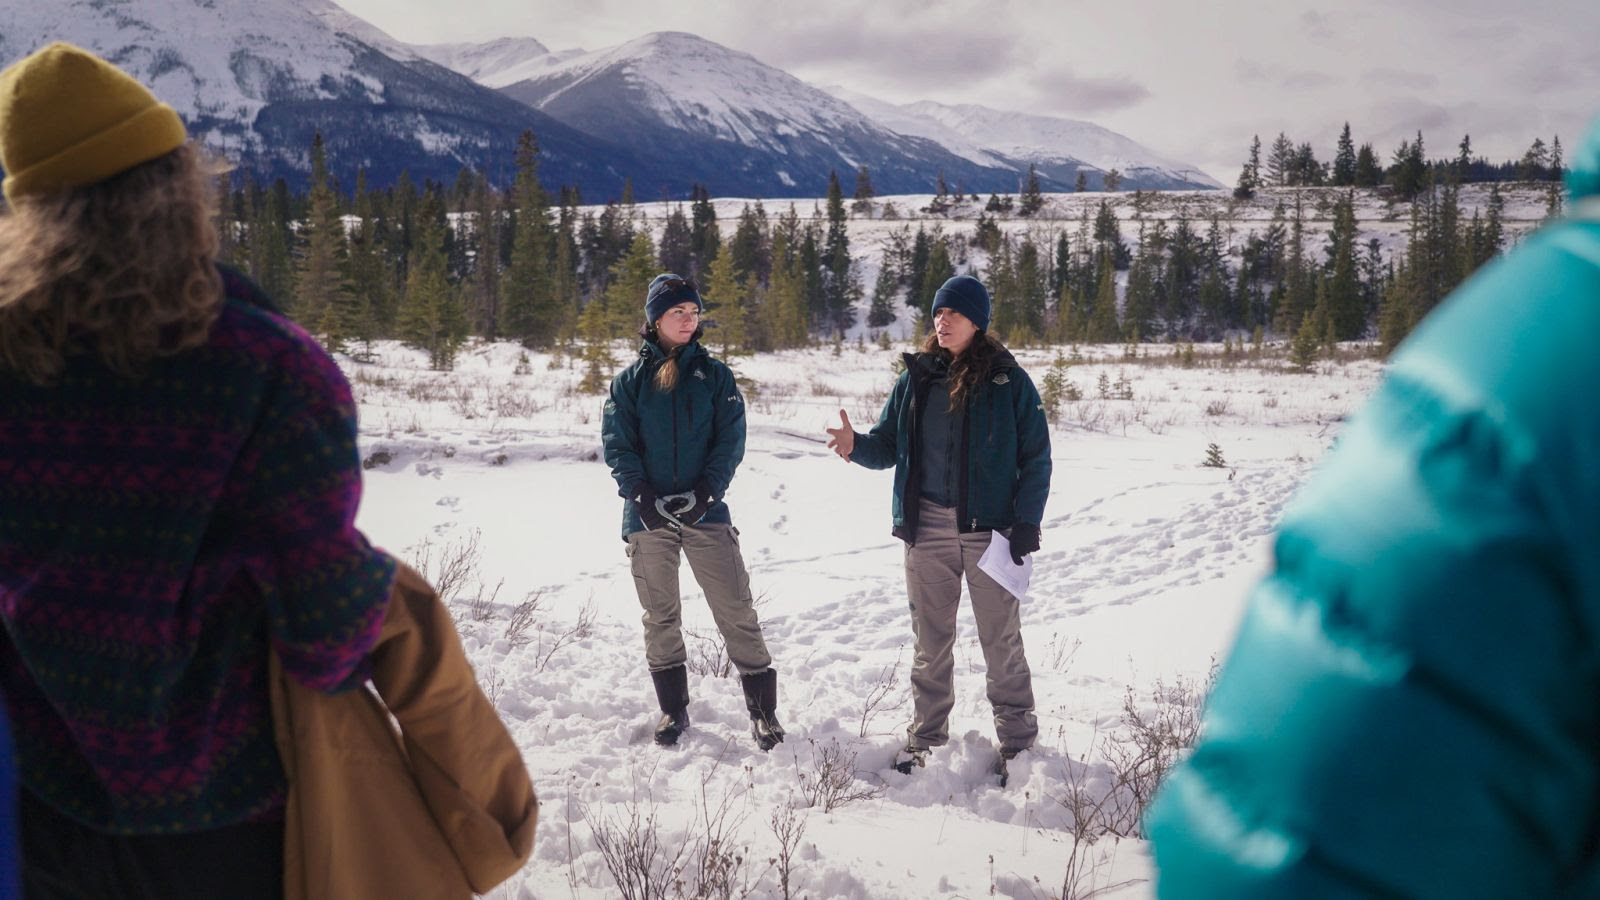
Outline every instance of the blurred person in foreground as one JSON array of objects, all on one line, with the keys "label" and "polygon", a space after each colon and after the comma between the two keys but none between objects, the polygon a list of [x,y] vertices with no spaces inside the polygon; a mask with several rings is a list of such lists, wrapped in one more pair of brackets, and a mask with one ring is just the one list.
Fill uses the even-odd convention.
[{"label": "blurred person in foreground", "polygon": [[[242,276],[218,266],[211,168],[174,111],[125,73],[87,50],[56,42],[0,72],[0,158],[9,210],[0,221],[0,679],[13,727],[20,780],[24,889],[28,897],[272,898],[285,896],[285,815],[291,801],[269,696],[269,658],[300,685],[328,695],[362,688],[380,642],[398,565],[353,526],[361,493],[355,406],[348,383],[332,358]],[[399,712],[466,708],[476,687],[460,658],[443,708],[431,680],[401,701]],[[487,749],[481,733],[467,738],[477,772],[521,774],[522,762],[507,738]],[[426,668],[454,637],[418,626],[404,636],[413,670]],[[513,804],[530,846],[534,800],[524,778]],[[439,742],[435,767],[456,758]]]},{"label": "blurred person in foreground", "polygon": [[1147,815],[1162,898],[1317,897],[1600,897],[1600,401],[1600,136],[1592,131],[1568,179],[1572,217],[1543,228],[1462,286],[1398,349],[1381,386],[1289,509],[1276,542],[1274,571],[1253,593],[1235,645],[1206,708],[1204,736],[1189,759],[1172,773]]}]

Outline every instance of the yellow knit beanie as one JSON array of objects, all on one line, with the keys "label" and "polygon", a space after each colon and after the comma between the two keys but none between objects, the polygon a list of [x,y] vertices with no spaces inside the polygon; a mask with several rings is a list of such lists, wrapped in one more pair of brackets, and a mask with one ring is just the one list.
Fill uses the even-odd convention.
[{"label": "yellow knit beanie", "polygon": [[187,137],[182,121],[171,107],[159,102],[149,90],[112,64],[81,48],[58,42],[36,51],[0,73],[0,163],[7,175],[2,186],[6,197],[14,203],[19,196],[88,186],[181,147]]}]

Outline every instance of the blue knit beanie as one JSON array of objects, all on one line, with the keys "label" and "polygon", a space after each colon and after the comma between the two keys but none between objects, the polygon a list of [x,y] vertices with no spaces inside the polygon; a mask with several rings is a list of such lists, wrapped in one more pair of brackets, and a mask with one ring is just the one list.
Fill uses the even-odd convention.
[{"label": "blue knit beanie", "polygon": [[969,275],[958,275],[947,280],[935,294],[930,311],[930,316],[935,315],[940,308],[950,308],[966,317],[980,330],[986,330],[989,322],[991,305],[989,293],[979,280]]},{"label": "blue knit beanie", "polygon": [[653,325],[670,309],[684,302],[694,302],[702,312],[704,308],[703,303],[693,283],[675,274],[665,272],[655,277],[649,286],[645,303],[645,315],[647,324]]}]

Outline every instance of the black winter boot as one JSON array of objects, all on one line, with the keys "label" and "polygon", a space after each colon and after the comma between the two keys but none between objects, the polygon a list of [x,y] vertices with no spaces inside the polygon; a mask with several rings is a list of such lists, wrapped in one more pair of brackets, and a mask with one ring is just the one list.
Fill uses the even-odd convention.
[{"label": "black winter boot", "polygon": [[741,681],[747,707],[752,719],[752,734],[762,751],[769,751],[784,739],[785,733],[776,716],[777,694],[775,669],[769,668],[759,672],[742,674]]},{"label": "black winter boot", "polygon": [[689,701],[686,666],[680,665],[651,673],[660,708],[663,714],[655,729],[655,743],[664,746],[673,745],[690,724],[687,707]]}]

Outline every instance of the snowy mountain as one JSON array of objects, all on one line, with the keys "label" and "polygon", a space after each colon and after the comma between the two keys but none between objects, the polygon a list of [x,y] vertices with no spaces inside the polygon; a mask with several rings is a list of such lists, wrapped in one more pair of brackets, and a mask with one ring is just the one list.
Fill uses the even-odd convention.
[{"label": "snowy mountain", "polygon": [[553,53],[539,41],[530,37],[498,39],[484,43],[465,43],[417,45],[408,48],[415,53],[462,74],[485,86],[497,89],[543,73],[552,65],[585,52],[579,49]]},{"label": "snowy mountain", "polygon": [[927,100],[899,106],[836,86],[826,90],[864,112],[887,129],[934,140],[962,157],[983,165],[1006,164],[1035,165],[1041,174],[1071,184],[1080,168],[1086,169],[1090,188],[1098,188],[1102,174],[1114,168],[1123,174],[1123,188],[1168,189],[1223,188],[1219,182],[1190,165],[1163,157],[1122,135],[1090,122],[998,110],[974,105],[944,105]]},{"label": "snowy mountain", "polygon": [[463,166],[491,166],[490,176],[502,183],[509,181],[516,138],[529,128],[540,138],[544,181],[554,184],[578,184],[588,196],[616,196],[625,176],[652,180],[658,166],[628,149],[588,136],[425,58],[326,0],[54,0],[48,3],[0,3],[0,67],[51,41],[65,40],[97,51],[133,74],[179,111],[195,137],[261,176],[302,182],[309,170],[309,148],[315,131],[324,133],[331,169],[348,186],[361,166],[376,184],[391,184],[403,169],[417,179],[452,180]]},{"label": "snowy mountain", "polygon": [[[930,191],[941,171],[948,182],[970,191],[1017,190],[1016,169],[966,159],[923,137],[900,134],[883,127],[847,103],[753,57],[690,34],[661,31],[619,45],[541,64],[539,73],[502,88],[502,92],[595,137],[628,145],[669,167],[677,176],[668,186],[676,191],[680,182],[699,181],[719,195],[768,196],[816,195],[825,187],[829,171],[837,171],[849,188],[856,167],[866,165],[881,192]],[[656,186],[640,183],[642,196],[653,196]],[[1052,181],[1049,187],[1068,188]]]}]

